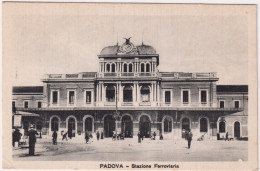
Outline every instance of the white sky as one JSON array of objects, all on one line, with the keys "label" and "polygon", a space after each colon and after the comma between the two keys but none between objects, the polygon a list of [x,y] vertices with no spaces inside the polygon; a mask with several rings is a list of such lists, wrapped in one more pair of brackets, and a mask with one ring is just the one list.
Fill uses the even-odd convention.
[{"label": "white sky", "polygon": [[53,14],[44,15],[40,15],[35,12],[32,14],[28,14],[28,10],[20,10],[19,15],[15,14],[8,17],[8,32],[12,34],[6,46],[12,51],[7,58],[12,60],[12,72],[10,72],[10,79],[14,81],[14,85],[28,86],[37,85],[42,85],[40,79],[46,74],[88,72],[98,71],[98,60],[97,56],[104,46],[116,45],[117,37],[120,45],[124,42],[123,37],[132,37],[131,42],[135,45],[140,45],[143,39],[144,44],[150,45],[154,47],[160,56],[160,61],[159,70],[166,72],[217,72],[220,79],[218,84],[248,84],[248,25],[247,17],[234,15],[234,16],[217,15],[205,16],[182,15],[162,16],[129,16],[112,15],[108,16],[86,15],[78,13],[66,15],[59,11],[53,11]]}]

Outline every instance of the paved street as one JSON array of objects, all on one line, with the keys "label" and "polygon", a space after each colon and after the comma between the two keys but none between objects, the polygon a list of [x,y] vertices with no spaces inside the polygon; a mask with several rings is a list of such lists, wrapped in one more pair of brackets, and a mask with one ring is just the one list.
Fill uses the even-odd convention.
[{"label": "paved street", "polygon": [[74,139],[66,141],[58,141],[58,145],[52,145],[51,139],[37,139],[36,150],[36,156],[28,156],[28,148],[16,149],[18,148],[13,148],[13,154],[14,160],[23,160],[48,161],[236,161],[240,160],[244,161],[248,159],[247,155],[248,151],[247,149],[248,141],[218,141],[214,140],[204,141],[199,141],[193,140],[192,142],[191,149],[187,149],[187,141],[183,140],[161,140],[163,141],[146,139],[141,143],[137,143],[137,139],[128,139],[116,141],[107,138],[99,141],[93,140],[88,144],[85,144],[84,139]]}]

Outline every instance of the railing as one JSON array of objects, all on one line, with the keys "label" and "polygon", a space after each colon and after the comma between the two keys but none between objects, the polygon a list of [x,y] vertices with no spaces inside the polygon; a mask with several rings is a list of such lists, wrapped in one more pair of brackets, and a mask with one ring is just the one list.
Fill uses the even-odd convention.
[{"label": "railing", "polygon": [[104,76],[107,77],[113,77],[117,76],[117,73],[104,73]]},{"label": "railing", "polygon": [[217,73],[213,72],[209,73],[191,73],[175,72],[161,72],[160,75],[161,77],[166,78],[182,79],[186,79],[201,78],[217,78]]},{"label": "railing", "polygon": [[94,78],[96,77],[96,73],[94,72],[90,72],[88,73],[72,74],[46,74],[44,78],[45,79],[77,79],[90,78]]},{"label": "railing", "polygon": [[66,74],[66,78],[78,78],[79,74]]},{"label": "railing", "polygon": [[121,77],[134,77],[134,73],[121,73]]}]

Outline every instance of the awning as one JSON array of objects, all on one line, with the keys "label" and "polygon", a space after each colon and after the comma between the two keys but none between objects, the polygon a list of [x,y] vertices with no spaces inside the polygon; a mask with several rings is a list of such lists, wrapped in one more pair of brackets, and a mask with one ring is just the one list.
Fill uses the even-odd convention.
[{"label": "awning", "polygon": [[37,114],[28,112],[20,111],[16,111],[16,114],[21,115],[25,117],[38,117],[41,115]]}]

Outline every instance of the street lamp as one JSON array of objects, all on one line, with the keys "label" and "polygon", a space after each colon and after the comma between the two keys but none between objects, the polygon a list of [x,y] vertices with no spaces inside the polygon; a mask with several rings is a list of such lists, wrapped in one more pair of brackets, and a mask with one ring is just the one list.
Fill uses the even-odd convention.
[{"label": "street lamp", "polygon": [[115,119],[115,125],[116,139],[117,141],[117,119],[118,121],[120,117],[120,113],[118,111],[117,106],[118,100],[117,95],[118,97],[117,87],[116,89],[116,96],[115,94],[116,100],[115,98],[116,104],[116,110],[113,116]]}]

